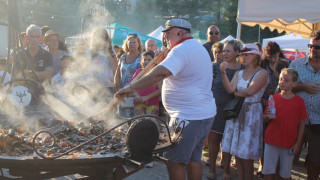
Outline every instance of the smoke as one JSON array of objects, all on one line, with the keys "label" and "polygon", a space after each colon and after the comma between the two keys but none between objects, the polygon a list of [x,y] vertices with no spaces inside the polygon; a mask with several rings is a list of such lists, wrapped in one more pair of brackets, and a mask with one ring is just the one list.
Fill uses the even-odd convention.
[{"label": "smoke", "polygon": [[[81,122],[88,122],[88,118],[98,114],[113,99],[113,95],[109,91],[110,89],[106,88],[105,82],[101,82],[96,74],[106,71],[98,64],[92,66],[92,60],[88,52],[90,39],[81,39],[81,45],[73,54],[74,60],[67,69],[62,77],[66,80],[61,86],[55,87],[48,81],[38,84],[32,81],[26,82],[22,80],[18,82],[13,82],[6,93],[1,93],[1,104],[0,117],[5,117],[9,125],[8,126],[21,127],[25,129],[37,131],[37,124],[40,119],[45,119],[52,120],[56,119]],[[96,29],[111,23],[113,19],[103,5],[93,0],[81,2],[80,11],[83,15],[83,32],[92,32]],[[109,123],[111,126],[120,123],[111,115],[102,119]],[[105,54],[110,61],[111,55],[108,49]],[[0,128],[7,128],[7,125],[5,127],[0,124]],[[29,101],[29,95],[32,99]]]},{"label": "smoke", "polygon": [[79,13],[83,15],[82,18],[82,32],[92,32],[96,29],[107,25],[114,21],[114,19],[104,6],[104,4],[102,3],[97,3],[97,1],[93,0],[90,0],[86,1],[82,1],[80,6]]}]

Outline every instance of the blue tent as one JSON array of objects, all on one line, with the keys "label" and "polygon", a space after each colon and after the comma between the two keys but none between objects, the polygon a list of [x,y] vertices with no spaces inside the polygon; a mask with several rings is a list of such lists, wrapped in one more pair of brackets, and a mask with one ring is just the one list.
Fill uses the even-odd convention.
[{"label": "blue tent", "polygon": [[155,40],[157,43],[158,47],[162,47],[162,44],[160,40],[154,38],[141,33],[135,31],[126,26],[117,23],[113,23],[106,26],[105,27],[110,35],[112,42],[113,45],[117,45],[121,46],[122,45],[124,40],[126,39],[127,35],[132,34],[138,34],[144,46],[146,40],[150,39],[150,38]]}]

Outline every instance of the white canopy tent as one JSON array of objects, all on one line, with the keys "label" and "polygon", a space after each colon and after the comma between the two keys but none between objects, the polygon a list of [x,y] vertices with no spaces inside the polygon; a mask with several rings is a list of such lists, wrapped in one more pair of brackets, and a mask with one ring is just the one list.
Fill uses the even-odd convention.
[{"label": "white canopy tent", "polygon": [[293,51],[302,51],[306,52],[308,51],[308,47],[307,46],[310,42],[310,40],[302,37],[298,34],[296,37],[293,33],[290,33],[290,34],[272,38],[263,39],[263,44],[262,42],[263,49],[269,41],[273,41],[279,44],[280,48],[283,49]]},{"label": "white canopy tent", "polygon": [[222,40],[218,42],[224,43],[229,40],[233,40],[236,39],[232,36],[230,35],[228,36]]},{"label": "white canopy tent", "polygon": [[300,34],[304,37],[309,37],[312,31],[320,29],[320,13],[319,9],[320,5],[320,0],[258,0],[238,0],[238,14],[237,19],[238,23],[237,34],[237,39],[240,39],[241,29],[241,24],[252,26],[259,24],[262,29],[268,27],[272,30],[276,29],[280,32],[285,31],[288,33]]},{"label": "white canopy tent", "polygon": [[157,39],[160,40],[162,39],[162,35],[161,34],[164,29],[162,26],[159,26],[158,28],[151,32],[152,33],[146,34],[149,36]]}]

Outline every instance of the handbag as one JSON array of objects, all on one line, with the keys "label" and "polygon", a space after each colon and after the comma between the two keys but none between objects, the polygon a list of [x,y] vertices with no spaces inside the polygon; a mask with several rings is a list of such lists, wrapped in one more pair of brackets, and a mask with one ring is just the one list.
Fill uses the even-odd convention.
[{"label": "handbag", "polygon": [[233,119],[238,117],[239,114],[245,99],[244,97],[234,97],[233,99],[229,100],[225,107],[224,106],[223,113],[224,119],[227,120]]},{"label": "handbag", "polygon": [[[228,101],[228,102],[224,108],[223,111],[223,116],[225,120],[229,120],[237,118],[240,113],[240,112],[242,108],[243,102],[244,104],[245,97],[239,97],[235,96],[235,97]],[[253,75],[247,85],[247,89],[248,88],[252,81],[254,77],[261,69],[260,69]]]}]

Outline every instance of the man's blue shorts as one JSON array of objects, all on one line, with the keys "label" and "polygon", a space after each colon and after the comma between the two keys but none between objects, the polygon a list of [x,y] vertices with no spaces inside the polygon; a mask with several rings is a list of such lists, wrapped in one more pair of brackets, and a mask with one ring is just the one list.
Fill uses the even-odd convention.
[{"label": "man's blue shorts", "polygon": [[[192,162],[200,162],[201,160],[203,145],[204,141],[208,134],[214,120],[214,117],[210,118],[201,120],[185,120],[183,121],[187,121],[184,129],[181,136],[182,137],[182,141],[175,147],[167,152],[163,155],[171,161],[177,163],[182,163],[186,164],[191,161]],[[174,121],[177,119],[170,119]],[[181,119],[178,120],[181,121]]]}]

